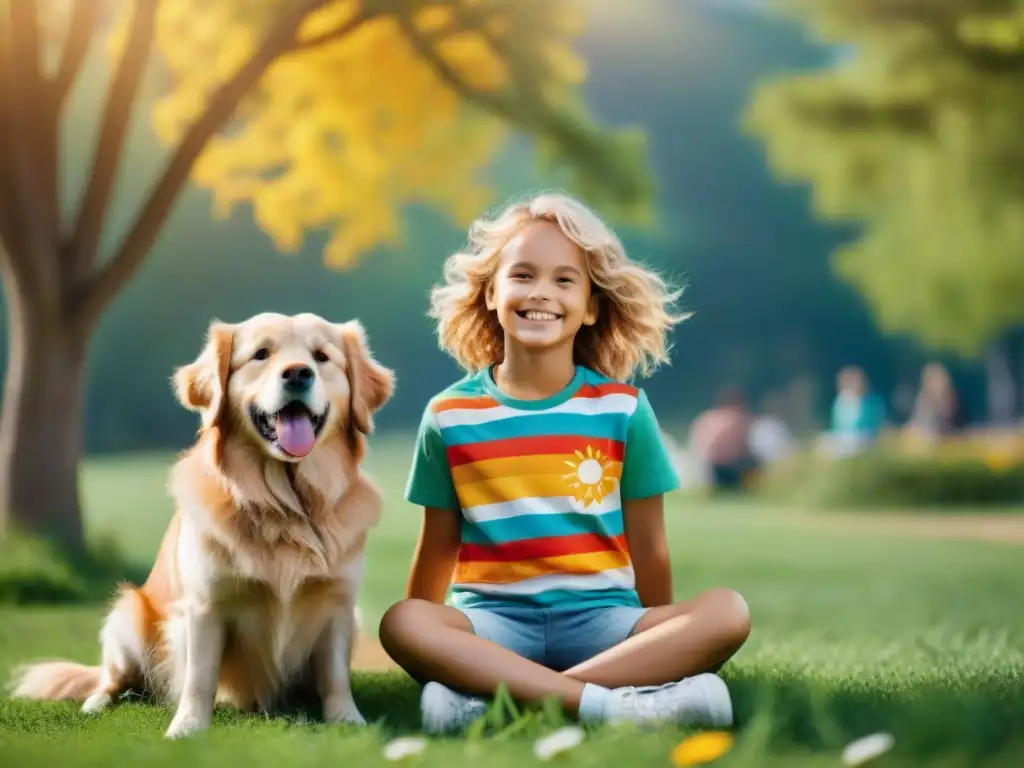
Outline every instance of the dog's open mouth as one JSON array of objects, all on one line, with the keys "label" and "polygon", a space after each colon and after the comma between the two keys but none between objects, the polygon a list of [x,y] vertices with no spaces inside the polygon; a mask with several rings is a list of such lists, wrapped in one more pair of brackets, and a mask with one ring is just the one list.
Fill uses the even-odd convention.
[{"label": "dog's open mouth", "polygon": [[250,406],[250,417],[255,427],[262,437],[288,455],[298,458],[308,455],[314,448],[316,439],[326,422],[328,410],[319,415],[315,414],[304,404],[298,401],[292,401],[274,414],[261,410],[254,404]]}]

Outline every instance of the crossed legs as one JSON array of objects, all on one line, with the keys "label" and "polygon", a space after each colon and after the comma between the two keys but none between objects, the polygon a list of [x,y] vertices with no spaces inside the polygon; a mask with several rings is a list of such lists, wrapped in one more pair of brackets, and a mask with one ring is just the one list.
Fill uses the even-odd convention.
[{"label": "crossed legs", "polygon": [[743,598],[732,590],[720,588],[707,591],[692,599],[648,610],[629,638],[592,658],[560,673],[473,634],[469,620],[458,609],[411,598],[394,605],[383,617],[380,628],[381,643],[396,662],[417,679],[435,681],[468,694],[491,695],[500,683],[505,683],[514,699],[528,704],[555,695],[570,714],[578,714],[584,686],[588,683],[608,688],[664,684],[718,668],[746,642],[750,627],[749,611]]}]

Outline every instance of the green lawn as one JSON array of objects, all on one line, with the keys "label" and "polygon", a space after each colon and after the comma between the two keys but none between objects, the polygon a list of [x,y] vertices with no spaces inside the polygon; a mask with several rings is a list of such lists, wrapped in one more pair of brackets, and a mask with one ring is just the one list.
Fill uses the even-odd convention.
[{"label": "green lawn", "polygon": [[[838,766],[841,747],[851,739],[881,729],[895,734],[896,748],[878,766],[1024,765],[1024,612],[1020,608],[1024,547],[1006,544],[915,539],[811,525],[769,508],[701,503],[673,498],[668,519],[679,596],[721,584],[736,587],[749,599],[755,621],[752,639],[723,672],[734,693],[739,733],[735,751],[717,763],[723,766]],[[381,746],[388,737],[417,730],[416,689],[398,674],[364,674],[357,678],[356,696],[366,716],[380,723],[372,729],[330,728],[298,718],[273,720],[241,717],[222,710],[210,732],[188,742],[168,744],[160,738],[172,714],[165,708],[139,703],[126,704],[96,718],[81,717],[74,706],[0,701],[0,765],[61,764],[225,765],[237,761],[246,766],[382,764]],[[83,478],[91,532],[98,537],[121,530],[120,544],[142,564],[152,556],[171,508],[163,488],[170,456],[91,460]],[[408,454],[408,441],[381,438],[369,464],[387,499],[385,520],[371,539],[368,578],[361,602],[369,624],[401,595],[418,523],[417,512],[401,500]],[[103,606],[0,608],[0,669],[34,657],[59,655],[91,662],[98,659],[97,635]],[[540,720],[520,722],[517,730],[474,740],[454,739],[432,742],[420,763],[441,766],[484,759],[489,768],[532,761],[531,743],[548,726]],[[578,765],[668,764],[668,752],[683,734],[670,728],[653,733],[597,730],[566,760]]]}]

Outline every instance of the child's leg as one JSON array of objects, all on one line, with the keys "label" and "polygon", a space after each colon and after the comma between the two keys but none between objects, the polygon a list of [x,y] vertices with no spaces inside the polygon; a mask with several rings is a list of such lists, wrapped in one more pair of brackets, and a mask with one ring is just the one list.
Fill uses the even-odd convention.
[{"label": "child's leg", "polygon": [[751,629],[747,604],[739,594],[729,589],[712,589],[690,600],[670,605],[651,608],[638,622],[631,636],[603,652],[566,670],[564,676],[608,688],[627,686],[660,685],[716,669],[736,653],[746,640]]},{"label": "child's leg", "polygon": [[438,682],[469,694],[492,696],[500,683],[505,683],[514,699],[525,703],[536,702],[553,695],[559,698],[567,711],[578,715],[585,682],[561,674],[521,656],[507,648],[476,635],[467,616],[457,609],[421,600],[408,599],[400,602],[386,612],[380,624],[380,641],[390,656],[412,676],[421,680]]}]

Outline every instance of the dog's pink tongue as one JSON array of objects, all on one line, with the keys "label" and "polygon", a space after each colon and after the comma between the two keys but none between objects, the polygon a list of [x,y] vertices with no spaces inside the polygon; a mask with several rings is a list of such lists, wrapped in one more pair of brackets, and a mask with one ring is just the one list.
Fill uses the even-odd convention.
[{"label": "dog's pink tongue", "polygon": [[276,422],[276,430],[278,442],[283,450],[292,456],[303,457],[311,452],[315,443],[315,436],[312,423],[308,415],[304,413],[285,413],[277,415]]}]

